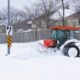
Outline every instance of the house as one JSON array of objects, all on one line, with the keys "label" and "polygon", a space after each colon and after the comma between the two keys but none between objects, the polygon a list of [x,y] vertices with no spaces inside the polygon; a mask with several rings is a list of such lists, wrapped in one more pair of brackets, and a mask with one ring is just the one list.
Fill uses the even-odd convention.
[{"label": "house", "polygon": [[[55,25],[62,25],[62,19],[63,19],[63,9],[60,9],[54,13],[54,14],[50,15],[50,17],[49,17],[51,20],[55,21],[55,23],[54,23],[54,27]],[[65,21],[64,22],[65,22],[65,25],[71,25],[71,24],[69,24],[69,21],[68,20],[71,20],[68,17],[76,12],[70,9],[66,9],[64,10],[64,19]],[[72,25],[74,25],[72,24]],[[67,21],[68,21],[68,22]]]},{"label": "house", "polygon": [[67,20],[68,25],[79,26],[80,26],[80,12],[78,12],[80,11],[76,12],[70,15],[66,18]]},{"label": "house", "polygon": [[[77,12],[68,8],[69,9],[65,9],[64,11],[66,11],[64,13],[65,25],[72,26],[74,26],[79,27],[80,25],[80,12],[79,11]],[[63,11],[62,9],[60,9],[52,15],[50,16],[50,20],[51,19],[56,22],[55,23],[54,25],[62,25],[62,21]]]},{"label": "house", "polygon": [[30,20],[24,20],[16,24],[11,25],[13,26],[13,30],[16,32],[19,31],[17,32],[21,31],[24,31],[29,29],[32,28],[32,24]]},{"label": "house", "polygon": [[58,10],[53,10],[55,11],[52,11],[47,14],[43,14],[37,17],[32,20],[32,28],[36,28],[35,27],[43,29],[47,28],[49,26],[54,24],[55,22],[48,17],[53,14]]}]

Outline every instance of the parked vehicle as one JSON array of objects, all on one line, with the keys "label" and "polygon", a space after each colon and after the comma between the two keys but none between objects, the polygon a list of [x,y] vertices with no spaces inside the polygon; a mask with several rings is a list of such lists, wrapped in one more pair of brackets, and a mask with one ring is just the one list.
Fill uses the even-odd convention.
[{"label": "parked vehicle", "polygon": [[44,42],[44,46],[48,48],[51,48],[49,47],[53,48],[58,47],[56,48],[61,49],[64,55],[72,57],[79,57],[80,53],[80,46],[79,48],[80,44],[79,40],[75,39],[74,38],[73,36],[75,35],[73,34],[75,30],[76,31],[80,30],[80,27],[76,27],[66,26],[60,26],[52,27],[54,26],[50,27],[51,33],[52,34],[50,39],[45,39]]}]

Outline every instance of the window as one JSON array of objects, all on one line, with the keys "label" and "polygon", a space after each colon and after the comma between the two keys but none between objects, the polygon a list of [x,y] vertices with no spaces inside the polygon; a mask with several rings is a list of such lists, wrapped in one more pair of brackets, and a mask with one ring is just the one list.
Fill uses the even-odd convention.
[{"label": "window", "polygon": [[52,31],[51,37],[52,39],[56,39],[56,31]]},{"label": "window", "polygon": [[80,25],[80,18],[78,21],[78,25]]}]

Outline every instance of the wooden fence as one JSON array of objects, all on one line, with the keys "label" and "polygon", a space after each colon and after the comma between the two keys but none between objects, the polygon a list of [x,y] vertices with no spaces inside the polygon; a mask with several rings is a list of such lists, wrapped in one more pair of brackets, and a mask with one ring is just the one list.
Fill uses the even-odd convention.
[{"label": "wooden fence", "polygon": [[[13,38],[13,42],[21,43],[26,42],[30,42],[44,39],[50,38],[51,33],[50,32],[49,30],[33,30],[29,31],[21,32],[13,33],[12,40]],[[0,34],[0,43],[6,43],[6,34]]]}]

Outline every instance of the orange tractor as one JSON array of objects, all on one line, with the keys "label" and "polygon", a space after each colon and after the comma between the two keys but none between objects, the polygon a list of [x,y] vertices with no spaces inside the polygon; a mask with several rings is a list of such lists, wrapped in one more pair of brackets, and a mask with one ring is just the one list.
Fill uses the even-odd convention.
[{"label": "orange tractor", "polygon": [[80,30],[80,27],[75,27],[71,26],[73,27],[69,26],[59,26],[53,27],[54,26],[50,27],[51,33],[52,34],[50,39],[45,39],[44,42],[44,46],[48,48],[52,47],[51,48],[57,47],[57,48],[62,50],[63,54],[69,56],[74,57],[78,57],[80,53],[80,46],[79,48],[80,44],[79,40],[75,39],[74,39],[73,35],[74,37],[73,32],[76,31]]}]

